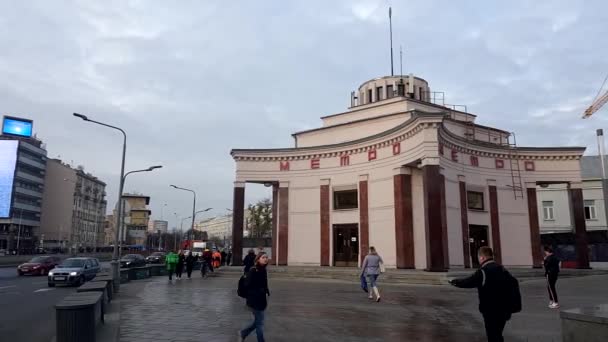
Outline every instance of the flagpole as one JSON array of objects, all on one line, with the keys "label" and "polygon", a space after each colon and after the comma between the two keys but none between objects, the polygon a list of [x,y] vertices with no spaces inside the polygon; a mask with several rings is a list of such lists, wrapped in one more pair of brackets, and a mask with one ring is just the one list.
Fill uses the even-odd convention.
[{"label": "flagpole", "polygon": [[391,67],[391,76],[394,76],[393,57],[393,51],[392,32],[392,9],[393,8],[389,7],[389,19],[390,39],[390,47]]}]

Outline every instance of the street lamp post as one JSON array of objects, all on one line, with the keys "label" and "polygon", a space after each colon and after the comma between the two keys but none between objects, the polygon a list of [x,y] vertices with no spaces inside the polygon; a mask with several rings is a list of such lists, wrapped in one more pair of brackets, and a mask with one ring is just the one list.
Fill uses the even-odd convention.
[{"label": "street lamp post", "polygon": [[[124,186],[124,182],[125,184],[126,179],[130,174],[144,172],[148,172],[152,171],[156,169],[162,168],[162,166],[161,165],[157,165],[155,166],[151,166],[145,169],[135,170],[127,172],[123,177],[122,182]],[[119,229],[121,234],[121,239],[123,234],[126,236],[124,229],[124,217],[125,213],[123,213],[123,218],[120,223]],[[124,204],[122,195],[121,194],[120,200],[121,198],[120,202],[123,202],[122,207],[123,205],[123,208],[127,207]]]},{"label": "street lamp post", "polygon": [[172,187],[176,189],[191,192],[193,195],[193,199],[192,218],[192,223],[191,228],[193,232],[194,230],[196,210],[196,192],[193,190],[180,187],[179,187],[175,185],[169,185]]},{"label": "street lamp post", "polygon": [[113,284],[115,293],[120,291],[120,275],[119,270],[118,249],[119,231],[118,227],[120,226],[122,209],[122,201],[121,201],[124,185],[124,174],[126,151],[126,145],[127,136],[125,131],[121,128],[96,121],[90,119],[86,116],[78,113],[73,113],[74,116],[86,121],[120,131],[123,135],[123,142],[122,157],[118,198],[118,204],[116,222],[116,230],[114,240],[114,246],[111,264],[113,273]]}]

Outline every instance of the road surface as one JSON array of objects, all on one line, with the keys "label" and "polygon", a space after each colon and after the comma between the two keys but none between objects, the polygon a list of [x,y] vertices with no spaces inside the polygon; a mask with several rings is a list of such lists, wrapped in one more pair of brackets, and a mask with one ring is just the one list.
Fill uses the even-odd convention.
[{"label": "road surface", "polygon": [[[76,287],[60,287],[48,288],[46,276],[17,276],[16,268],[0,268],[0,341],[7,341],[50,342],[55,334],[55,314],[54,305],[70,294],[76,292]],[[109,263],[102,263],[102,268],[109,268]]]}]

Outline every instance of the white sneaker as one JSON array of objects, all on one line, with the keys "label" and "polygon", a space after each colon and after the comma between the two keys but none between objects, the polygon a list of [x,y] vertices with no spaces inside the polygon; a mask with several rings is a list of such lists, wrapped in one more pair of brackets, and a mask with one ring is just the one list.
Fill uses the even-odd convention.
[{"label": "white sneaker", "polygon": [[549,308],[551,308],[554,303],[553,301],[550,301],[548,305]]},{"label": "white sneaker", "polygon": [[560,307],[558,303],[555,302],[553,303],[549,306],[549,308],[554,309],[558,309]]}]

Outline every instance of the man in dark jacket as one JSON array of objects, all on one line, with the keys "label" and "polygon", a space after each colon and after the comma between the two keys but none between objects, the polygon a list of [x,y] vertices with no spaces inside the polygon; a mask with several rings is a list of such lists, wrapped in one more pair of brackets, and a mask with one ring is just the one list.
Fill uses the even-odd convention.
[{"label": "man in dark jacket", "polygon": [[256,255],[253,249],[250,249],[245,257],[243,261],[244,268],[244,272],[246,275],[253,266],[255,261]]},{"label": "man in dark jacket", "polygon": [[495,262],[493,258],[493,252],[490,247],[484,246],[479,249],[478,256],[480,267],[474,274],[466,278],[449,280],[451,285],[462,288],[477,288],[479,299],[479,310],[484,318],[484,322],[487,338],[489,342],[503,342],[503,331],[507,321],[512,317],[505,299],[508,298],[506,291],[506,285],[508,282],[507,273],[504,267]]},{"label": "man in dark jacket", "polygon": [[544,249],[545,256],[544,261],[545,276],[547,280],[547,287],[550,299],[549,308],[555,309],[559,308],[558,298],[555,286],[558,278],[559,270],[559,264],[560,260],[553,254],[553,249],[549,246],[545,246]]}]

